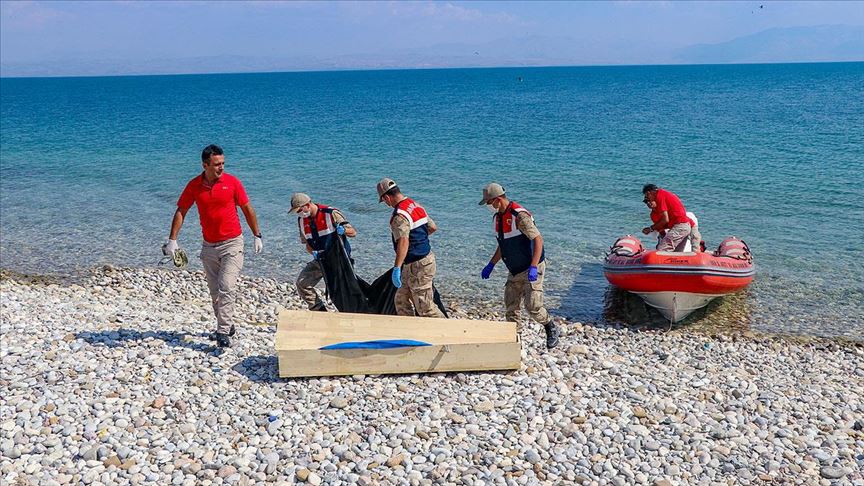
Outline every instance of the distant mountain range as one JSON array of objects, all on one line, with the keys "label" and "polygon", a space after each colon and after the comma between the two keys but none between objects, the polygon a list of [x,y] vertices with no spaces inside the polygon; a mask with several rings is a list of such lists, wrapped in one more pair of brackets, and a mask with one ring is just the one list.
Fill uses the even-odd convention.
[{"label": "distant mountain range", "polygon": [[526,66],[741,63],[777,62],[864,61],[864,26],[830,25],[771,29],[718,44],[700,44],[678,49],[641,43],[602,44],[593,40],[564,37],[533,36],[499,40],[478,44],[441,44],[415,49],[396,49],[323,58],[310,57],[218,56],[165,59],[68,59],[36,63],[7,63],[0,61],[0,75],[7,77],[205,73],[417,68]]},{"label": "distant mountain range", "polygon": [[771,29],[718,44],[698,44],[678,51],[675,57],[679,62],[690,63],[746,63],[769,62],[824,61],[864,61],[864,27],[836,25],[830,26],[796,27]]}]

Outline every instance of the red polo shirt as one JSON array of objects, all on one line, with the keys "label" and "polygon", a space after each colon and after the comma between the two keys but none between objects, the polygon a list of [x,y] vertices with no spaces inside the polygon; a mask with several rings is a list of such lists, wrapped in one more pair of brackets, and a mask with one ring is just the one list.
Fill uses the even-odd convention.
[{"label": "red polo shirt", "polygon": [[660,213],[667,210],[669,218],[669,227],[681,223],[690,223],[689,219],[686,215],[686,209],[676,194],[664,189],[658,189],[656,196],[656,211]]},{"label": "red polo shirt", "polygon": [[242,183],[236,177],[224,172],[212,186],[207,184],[203,173],[192,179],[186,186],[177,203],[178,208],[186,211],[195,203],[198,207],[199,217],[204,240],[211,243],[216,243],[239,236],[242,232],[236,206],[241,206],[247,204],[249,200]]}]

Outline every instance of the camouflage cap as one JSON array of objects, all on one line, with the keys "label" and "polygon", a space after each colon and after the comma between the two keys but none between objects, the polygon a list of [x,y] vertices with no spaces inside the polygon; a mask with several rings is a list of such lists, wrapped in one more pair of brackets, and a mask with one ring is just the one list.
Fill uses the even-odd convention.
[{"label": "camouflage cap", "polygon": [[379,202],[383,201],[383,195],[387,193],[391,189],[397,186],[396,181],[386,177],[382,179],[377,183],[377,192],[379,196]]},{"label": "camouflage cap", "polygon": [[483,192],[483,199],[478,203],[481,205],[488,204],[491,199],[505,195],[505,191],[503,187],[499,184],[493,182],[484,187]]},{"label": "camouflage cap", "polygon": [[307,194],[298,192],[291,195],[291,208],[288,213],[293,213],[297,211],[301,207],[311,202],[311,198]]}]

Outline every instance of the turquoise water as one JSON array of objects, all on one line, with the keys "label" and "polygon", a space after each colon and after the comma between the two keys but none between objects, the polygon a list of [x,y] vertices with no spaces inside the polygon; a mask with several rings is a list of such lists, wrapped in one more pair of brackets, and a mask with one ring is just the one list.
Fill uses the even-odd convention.
[{"label": "turquoise water", "polygon": [[[497,305],[503,291],[503,267],[487,282],[477,276],[495,247],[488,212],[477,205],[483,184],[495,180],[534,214],[549,248],[548,297],[554,313],[597,323],[617,318],[619,309],[599,270],[604,252],[617,236],[638,232],[649,219],[639,189],[649,181],[674,190],[699,218],[703,236],[712,248],[728,234],[743,237],[752,247],[758,267],[757,283],[745,294],[719,303],[691,320],[760,330],[864,337],[864,122],[864,63],[774,65],[473,69],[0,80],[0,166],[2,170],[0,251],[3,267],[30,272],[71,273],[102,263],[155,266],[179,194],[186,182],[200,171],[200,150],[214,142],[226,148],[226,170],[242,178],[263,225],[265,253],[247,256],[246,273],[293,280],[307,257],[297,239],[296,220],[286,213],[291,192],[307,191],[315,200],[342,208],[361,233],[353,244],[360,274],[372,277],[384,271],[393,261],[387,226],[389,209],[377,203],[374,185],[381,176],[391,176],[438,221],[441,231],[432,238],[439,261],[439,285],[446,296],[474,296]],[[181,234],[181,245],[197,251],[201,232],[193,210]]]}]

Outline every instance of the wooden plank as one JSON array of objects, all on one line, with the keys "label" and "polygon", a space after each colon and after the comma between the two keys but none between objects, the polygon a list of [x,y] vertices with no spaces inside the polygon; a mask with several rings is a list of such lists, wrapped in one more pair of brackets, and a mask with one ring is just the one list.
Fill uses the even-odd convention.
[{"label": "wooden plank", "polygon": [[442,345],[372,350],[368,349],[350,349],[323,351],[317,350],[278,351],[279,371],[280,377],[333,376],[362,374],[387,374],[468,371],[510,370],[520,368],[521,350],[520,342],[509,343]]},{"label": "wooden plank", "polygon": [[276,350],[303,349],[315,349],[340,342],[388,339],[409,339],[422,341],[432,344],[503,343],[516,341],[516,324],[511,322],[408,317],[404,316],[387,316],[367,314],[333,313],[282,310],[279,314],[276,338]]},{"label": "wooden plank", "polygon": [[[279,372],[281,377],[328,376],[363,374],[413,373],[455,371],[519,369],[521,357],[521,345],[517,336],[515,323],[451,319],[444,319],[301,311],[288,311],[283,309],[279,314],[275,345],[279,363]],[[320,347],[345,342],[357,342],[387,339],[408,339],[426,342],[431,345],[385,349],[351,349],[321,350]]]}]

